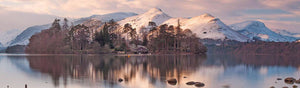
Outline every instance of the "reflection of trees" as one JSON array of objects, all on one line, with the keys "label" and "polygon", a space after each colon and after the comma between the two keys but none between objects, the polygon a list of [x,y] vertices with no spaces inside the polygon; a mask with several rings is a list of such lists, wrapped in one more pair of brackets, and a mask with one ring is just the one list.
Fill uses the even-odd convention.
[{"label": "reflection of trees", "polygon": [[217,66],[215,65],[226,66],[230,66],[243,65],[259,67],[260,66],[288,66],[299,67],[300,65],[300,58],[299,60],[297,56],[286,55],[288,56],[282,55],[231,55],[228,54],[224,55],[208,55],[206,62],[205,60],[205,65],[212,65]]},{"label": "reflection of trees", "polygon": [[115,84],[119,78],[125,79],[125,83],[133,82],[138,75],[136,74],[141,74],[141,78],[149,81],[154,84],[157,80],[163,82],[168,78],[177,78],[179,82],[180,79],[196,71],[196,70],[201,64],[206,57],[204,56],[199,56],[195,55],[191,56],[139,56],[133,57],[127,58],[129,57],[115,56],[93,56],[81,55],[83,56],[77,55],[79,56],[28,56],[27,58],[29,62],[31,68],[44,73],[48,74],[52,77],[54,85],[57,86],[59,85],[59,79],[63,78],[64,85],[66,85],[68,76],[73,79],[77,79],[88,80],[94,82],[107,82],[110,84]]},{"label": "reflection of trees", "polygon": [[147,59],[146,59],[147,61],[143,63],[145,67],[145,63],[148,66],[143,68],[147,68],[146,71],[150,76],[152,80],[150,80],[154,83],[157,78],[158,80],[158,78],[163,81],[169,78],[176,78],[180,83],[180,79],[184,77],[182,76],[187,76],[192,73],[196,71],[205,59],[205,57],[201,56],[193,55],[195,56],[154,56]]}]

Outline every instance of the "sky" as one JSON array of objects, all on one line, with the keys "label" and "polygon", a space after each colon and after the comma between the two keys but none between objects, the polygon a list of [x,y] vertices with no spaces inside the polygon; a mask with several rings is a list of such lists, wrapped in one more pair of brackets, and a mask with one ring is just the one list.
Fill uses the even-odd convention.
[{"label": "sky", "polygon": [[[23,30],[27,25],[38,24],[43,24],[48,22],[57,16],[62,17],[69,17],[76,18],[85,17],[96,14],[103,14],[115,12],[129,12],[142,13],[152,8],[160,8],[166,13],[173,17],[191,17],[200,15],[206,13],[212,14],[214,16],[219,18],[228,25],[248,20],[256,20],[264,22],[269,28],[274,29],[285,29],[292,32],[296,32],[300,33],[300,0],[0,0],[0,23],[4,23],[0,25],[1,30],[10,30],[15,26],[4,27],[3,24],[6,23],[2,21],[7,20],[17,18],[17,19],[24,18],[23,16],[27,16],[25,20],[20,22],[20,27],[14,28]],[[44,20],[35,20],[28,22],[28,19],[36,19],[39,17]],[[42,17],[44,16],[52,16],[50,17]],[[18,21],[14,22],[18,24]]]}]

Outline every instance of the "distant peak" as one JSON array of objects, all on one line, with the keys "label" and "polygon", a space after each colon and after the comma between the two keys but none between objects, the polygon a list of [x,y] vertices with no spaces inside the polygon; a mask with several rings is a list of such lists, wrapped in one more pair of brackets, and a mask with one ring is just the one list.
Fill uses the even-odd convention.
[{"label": "distant peak", "polygon": [[200,16],[205,17],[215,17],[211,15],[212,14],[206,13]]},{"label": "distant peak", "polygon": [[149,10],[147,11],[149,12],[161,12],[163,11],[159,8],[153,8]]},{"label": "distant peak", "polygon": [[196,20],[202,20],[202,21],[206,20],[208,22],[214,22],[219,20],[220,19],[216,18],[210,14],[207,13],[199,16],[192,17],[191,19]]},{"label": "distant peak", "polygon": [[259,21],[247,21],[244,23],[248,23],[250,25],[254,26],[265,27],[265,24],[263,22]]}]

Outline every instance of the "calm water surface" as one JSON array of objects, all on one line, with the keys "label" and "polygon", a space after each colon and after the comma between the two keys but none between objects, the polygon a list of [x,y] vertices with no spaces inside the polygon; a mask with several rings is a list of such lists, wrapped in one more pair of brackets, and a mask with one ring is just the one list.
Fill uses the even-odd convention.
[{"label": "calm water surface", "polygon": [[[300,76],[300,59],[296,57],[286,56],[263,55],[255,56],[245,56],[223,55],[214,55],[200,56],[196,55],[178,56],[171,55],[149,56],[133,56],[129,57],[125,56],[103,55],[12,55],[0,54],[0,88],[6,88],[8,84],[10,88],[24,88],[25,83],[30,88],[195,88],[195,86],[189,86],[184,83],[191,81],[196,81],[205,83],[205,88],[268,88],[272,86],[279,88],[285,86],[292,87],[293,85],[284,83],[283,80],[275,80],[278,78],[293,77],[299,80]],[[179,82],[175,85],[167,84],[166,79],[176,78]],[[117,82],[120,78],[125,80],[121,82]],[[293,84],[299,86],[299,84]]]}]

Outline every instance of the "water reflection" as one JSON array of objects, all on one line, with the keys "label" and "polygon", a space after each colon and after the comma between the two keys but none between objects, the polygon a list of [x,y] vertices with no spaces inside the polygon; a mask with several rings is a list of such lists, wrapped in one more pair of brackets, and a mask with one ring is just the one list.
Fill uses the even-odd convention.
[{"label": "water reflection", "polygon": [[[170,55],[144,56],[135,56],[129,57],[125,56],[103,55],[51,55],[47,56],[14,56],[0,57],[0,65],[6,67],[7,67],[7,59],[21,71],[31,75],[41,75],[39,76],[28,78],[30,80],[35,80],[42,81],[43,85],[51,87],[80,88],[103,88],[107,87],[124,88],[155,88],[174,87],[191,88],[195,87],[184,84],[189,81],[199,81],[205,83],[205,88],[220,88],[224,87],[237,88],[268,88],[271,86],[280,87],[287,86],[291,87],[293,85],[288,85],[283,82],[275,80],[278,78],[293,77],[300,79],[300,64],[300,60],[292,56],[280,56],[262,55],[254,56],[220,55],[210,55],[206,56],[190,55],[182,55],[178,56]],[[178,79],[178,83],[174,85],[167,84],[166,80],[172,78]],[[0,77],[5,76],[12,76],[9,74],[4,74],[5,75],[0,75]],[[122,79],[125,81],[119,82],[117,79]],[[46,85],[49,79],[51,85]],[[25,74],[23,73],[17,72],[16,74]],[[0,68],[0,72],[5,70]],[[6,81],[0,81],[0,83]],[[38,87],[41,85],[35,85]]]},{"label": "water reflection", "polygon": [[[53,82],[55,86],[59,86],[59,79],[63,78],[64,85],[67,85],[67,77],[70,77],[72,79],[79,79],[84,80],[95,83],[104,81],[104,84],[108,84],[112,87],[119,84],[117,80],[120,78],[124,79],[125,85],[120,86],[126,86],[131,83],[136,82],[143,80],[148,80],[151,85],[156,85],[157,83],[164,84],[166,79],[169,78],[176,78],[180,82],[184,75],[188,75],[196,71],[198,67],[202,64],[205,59],[205,56],[198,56],[196,55],[190,56],[138,56],[129,58],[124,56],[96,56],[98,55],[92,56],[82,55],[80,56],[28,56],[27,59],[29,61],[30,67],[35,70],[43,73],[48,74],[52,77]],[[136,87],[130,85],[127,87]],[[135,80],[139,78],[141,80]],[[166,86],[162,85],[160,86]]]}]

